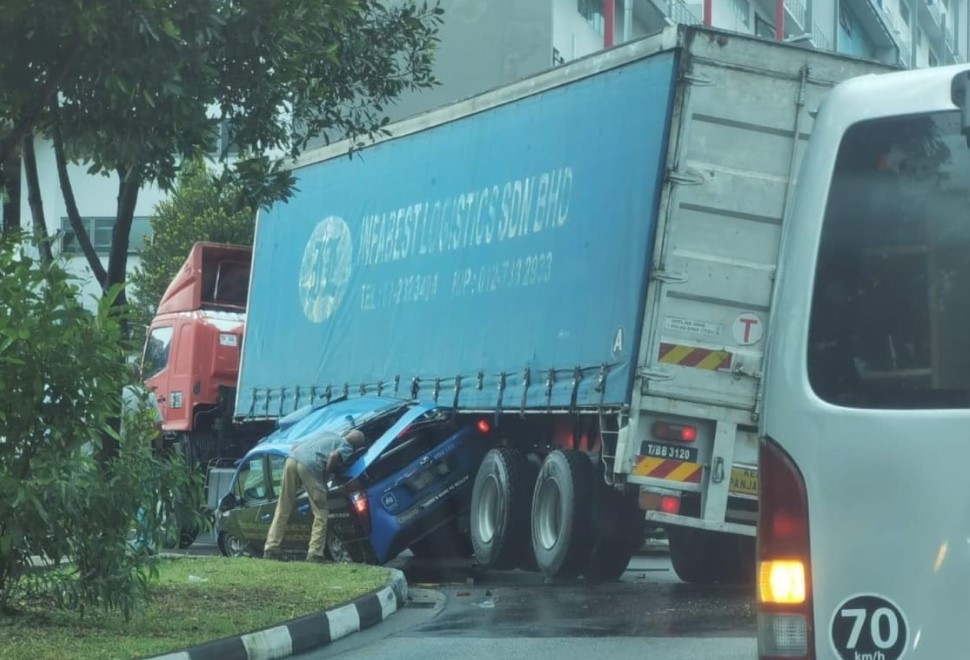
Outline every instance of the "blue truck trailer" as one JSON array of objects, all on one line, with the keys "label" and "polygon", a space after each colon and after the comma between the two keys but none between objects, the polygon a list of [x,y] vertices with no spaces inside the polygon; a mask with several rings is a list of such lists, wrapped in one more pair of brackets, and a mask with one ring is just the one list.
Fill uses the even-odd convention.
[{"label": "blue truck trailer", "polygon": [[346,397],[376,395],[431,402],[459,416],[488,413],[500,439],[482,462],[464,522],[480,564],[534,566],[549,575],[619,575],[641,542],[644,522],[667,528],[673,565],[681,579],[694,582],[751,580],[757,501],[757,423],[762,395],[762,360],[770,332],[778,252],[800,156],[819,102],[833,85],[847,78],[887,70],[881,64],[704,28],[676,27],[390,126],[390,135],[348,156],[349,144],[341,143],[307,154],[295,166],[297,194],[258,215],[233,423],[268,422],[303,408]]}]

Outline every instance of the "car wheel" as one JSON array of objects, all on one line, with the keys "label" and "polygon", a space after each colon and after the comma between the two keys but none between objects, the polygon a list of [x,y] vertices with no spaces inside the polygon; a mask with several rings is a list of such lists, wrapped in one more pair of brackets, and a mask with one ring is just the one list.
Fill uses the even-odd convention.
[{"label": "car wheel", "polygon": [[247,557],[253,555],[252,550],[248,543],[241,538],[230,533],[223,533],[219,534],[218,545],[224,556],[231,557]]},{"label": "car wheel", "polygon": [[532,502],[531,539],[537,567],[543,574],[553,577],[576,577],[587,567],[593,547],[592,525],[593,466],[586,454],[576,451],[555,450],[548,455],[541,468],[536,482]]},{"label": "car wheel", "polygon": [[509,449],[493,449],[487,453],[478,470],[473,488],[471,503],[470,535],[476,561],[482,566],[500,569],[512,569],[524,563],[524,555],[531,554],[529,535],[530,498],[535,482],[536,471],[521,452]]},{"label": "car wheel", "polygon": [[325,553],[330,560],[340,563],[352,563],[353,559],[349,551],[337,535],[332,533],[328,533],[327,540],[325,547]]},{"label": "car wheel", "polygon": [[620,491],[599,480],[595,487],[596,496],[594,500],[594,545],[590,561],[583,575],[590,580],[612,581],[620,578],[626,569],[633,554],[644,543],[645,529],[645,517],[635,497],[626,496]]}]

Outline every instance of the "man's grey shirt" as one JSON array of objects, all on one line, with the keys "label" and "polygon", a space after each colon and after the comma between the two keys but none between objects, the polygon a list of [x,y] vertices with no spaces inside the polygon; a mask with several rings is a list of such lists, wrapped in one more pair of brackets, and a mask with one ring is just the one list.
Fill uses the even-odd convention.
[{"label": "man's grey shirt", "polygon": [[297,444],[290,452],[290,456],[319,475],[323,475],[330,454],[335,451],[339,452],[342,464],[346,462],[353,453],[353,448],[350,444],[342,435],[325,430],[316,432]]}]

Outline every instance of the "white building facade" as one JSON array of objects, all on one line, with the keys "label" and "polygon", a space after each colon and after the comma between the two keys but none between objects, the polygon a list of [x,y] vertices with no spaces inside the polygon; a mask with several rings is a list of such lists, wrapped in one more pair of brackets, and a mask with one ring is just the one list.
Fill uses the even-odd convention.
[{"label": "white building facade", "polygon": [[675,23],[701,24],[823,50],[828,50],[908,67],[938,66],[967,61],[970,14],[967,0],[553,0],[554,46],[558,57],[567,60],[582,56],[604,47],[646,34]]}]

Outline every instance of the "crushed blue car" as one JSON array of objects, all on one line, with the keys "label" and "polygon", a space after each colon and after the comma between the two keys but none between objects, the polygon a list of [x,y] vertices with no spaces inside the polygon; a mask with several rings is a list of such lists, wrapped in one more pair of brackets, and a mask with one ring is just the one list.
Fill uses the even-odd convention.
[{"label": "crushed blue car", "polygon": [[[325,553],[335,561],[382,564],[409,548],[418,556],[454,556],[471,554],[466,523],[475,471],[494,441],[487,419],[453,417],[451,409],[392,398],[364,396],[301,409],[281,419],[275,432],[260,441],[238,464],[227,493],[221,500],[214,530],[218,546],[224,555],[260,555],[275,509],[283,464],[290,448],[312,432],[324,429],[340,433],[356,427],[368,437],[368,446],[358,451],[328,484],[330,510]],[[282,551],[289,553],[305,553],[313,518],[306,493],[302,492],[287,528]]]}]

